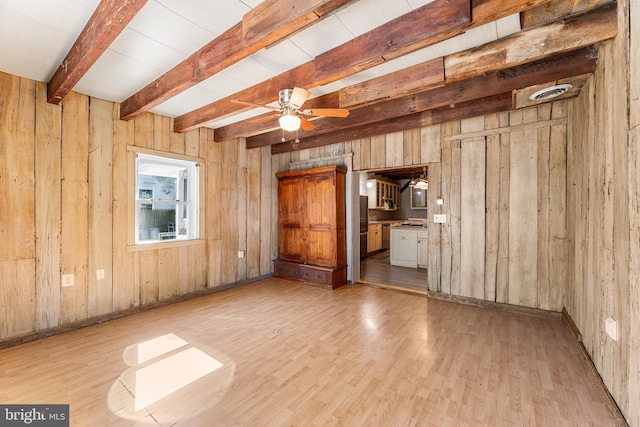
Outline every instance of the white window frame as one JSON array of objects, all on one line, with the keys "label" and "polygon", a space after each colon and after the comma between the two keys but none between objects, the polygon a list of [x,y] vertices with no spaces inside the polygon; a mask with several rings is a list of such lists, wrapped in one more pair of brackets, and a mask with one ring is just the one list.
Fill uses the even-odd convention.
[{"label": "white window frame", "polygon": [[[136,152],[133,164],[134,198],[133,205],[134,209],[133,240],[133,245],[166,244],[189,241],[198,241],[200,234],[200,219],[201,199],[200,187],[201,173],[198,161],[180,158],[170,157],[163,154]],[[138,169],[141,162],[151,163],[163,167],[176,168],[176,171],[181,170],[186,171],[187,190],[185,198],[181,192],[182,186],[178,184],[176,190],[176,200],[152,200],[139,198],[141,188],[138,188]],[[141,205],[168,205],[176,207],[176,220],[173,221],[175,234],[167,233],[159,233],[159,239],[142,239],[139,227],[139,214]],[[187,234],[180,234],[181,221],[178,215],[180,210],[179,206],[187,207]],[[176,177],[178,183],[181,181]]]}]

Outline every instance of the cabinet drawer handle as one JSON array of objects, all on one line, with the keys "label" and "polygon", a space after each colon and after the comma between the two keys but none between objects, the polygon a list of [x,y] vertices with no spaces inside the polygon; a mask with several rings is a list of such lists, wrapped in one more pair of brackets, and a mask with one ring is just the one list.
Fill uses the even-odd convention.
[{"label": "cabinet drawer handle", "polygon": [[305,241],[308,239],[305,237],[304,237],[300,240]]}]

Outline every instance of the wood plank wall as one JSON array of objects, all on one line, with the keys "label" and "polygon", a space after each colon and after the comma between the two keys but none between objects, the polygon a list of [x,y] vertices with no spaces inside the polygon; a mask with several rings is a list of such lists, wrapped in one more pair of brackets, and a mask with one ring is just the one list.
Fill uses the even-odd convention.
[{"label": "wood plank wall", "polygon": [[[637,31],[629,36],[629,71],[629,115],[629,176],[630,242],[636,242],[630,248],[629,285],[629,321],[630,329],[628,337],[629,361],[628,389],[627,393],[630,397],[626,415],[630,425],[640,426],[640,368],[640,335],[637,328],[640,323],[640,251],[638,247],[640,239],[640,178],[640,37]],[[640,7],[637,3],[623,1],[622,4],[628,5],[631,26],[636,29],[640,27]]]},{"label": "wood plank wall", "polygon": [[[627,0],[618,3],[619,35],[614,39],[599,46],[598,68],[581,93],[577,100],[569,104],[568,195],[568,233],[571,243],[569,254],[570,278],[565,297],[566,308],[582,335],[583,344],[612,395],[631,426],[640,426],[640,258],[640,153],[638,149],[640,116],[640,35],[637,30],[640,25],[640,5]],[[619,339],[615,342],[605,332],[605,321],[609,316],[617,320]]]},{"label": "wood plank wall", "polygon": [[[559,312],[562,307],[562,296],[568,277],[566,227],[566,127],[567,101],[559,101],[513,112],[496,114],[317,148],[290,152],[275,156],[275,167],[286,168],[287,163],[323,157],[333,153],[353,152],[353,171],[423,164],[428,164],[429,248],[429,267],[424,277],[432,291]],[[433,213],[447,214],[447,223],[442,225],[432,223]],[[443,196],[444,205],[436,205],[437,196]]]},{"label": "wood plank wall", "polygon": [[[211,129],[201,129],[182,134],[172,132],[171,119],[147,113],[129,122],[119,120],[119,105],[71,92],[59,106],[46,103],[46,84],[0,72],[0,241],[0,341],[121,311],[269,274],[272,270],[273,234],[271,203],[271,154],[267,149],[247,151],[243,140],[216,144]],[[184,156],[201,162],[201,198],[203,202],[200,241],[190,245],[170,244],[144,250],[132,246],[133,236],[131,229],[133,187],[133,148]],[[75,286],[61,287],[61,277],[65,274],[74,274]],[[96,280],[97,269],[105,269],[105,280]],[[245,251],[245,258],[238,258],[238,251]]]}]

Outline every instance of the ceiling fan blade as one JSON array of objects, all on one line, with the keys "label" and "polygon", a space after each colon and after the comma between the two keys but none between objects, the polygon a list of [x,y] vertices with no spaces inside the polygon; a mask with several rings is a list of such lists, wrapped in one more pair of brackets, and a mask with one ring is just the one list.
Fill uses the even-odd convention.
[{"label": "ceiling fan blade", "polygon": [[255,107],[260,108],[264,108],[268,109],[272,111],[279,111],[277,112],[283,111],[279,108],[277,108],[267,105],[258,104],[239,100],[230,100],[230,102],[238,104],[246,105]]},{"label": "ceiling fan blade", "polygon": [[259,123],[268,121],[280,117],[279,113],[275,115],[271,115],[258,117],[250,120],[249,121],[253,123]]},{"label": "ceiling fan blade", "polygon": [[299,116],[301,120],[301,128],[306,131],[314,130],[315,126],[307,119],[305,117]]},{"label": "ceiling fan blade", "polygon": [[303,88],[295,87],[292,92],[289,102],[290,105],[294,105],[300,108],[304,102],[308,99],[311,94],[309,91]]},{"label": "ceiling fan blade", "polygon": [[328,109],[321,108],[317,109],[308,109],[301,111],[302,114],[310,116],[318,116],[333,117],[344,118],[349,116],[349,111],[345,109]]}]

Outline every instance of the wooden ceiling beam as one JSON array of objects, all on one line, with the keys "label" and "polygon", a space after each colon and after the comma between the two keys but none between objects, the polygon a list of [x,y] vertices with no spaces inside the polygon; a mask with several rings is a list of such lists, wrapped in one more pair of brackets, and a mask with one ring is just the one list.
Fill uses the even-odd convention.
[{"label": "wooden ceiling beam", "polygon": [[513,108],[513,99],[511,91],[486,98],[460,103],[453,107],[447,106],[381,121],[366,125],[350,128],[321,135],[317,135],[302,139],[298,144],[292,141],[271,145],[271,154],[278,154],[302,149],[313,148],[336,143],[371,137],[384,134],[408,130],[456,120],[460,120],[509,110]]},{"label": "wooden ceiling beam", "polygon": [[266,0],[244,16],[242,20],[170,70],[124,101],[121,106],[120,119],[129,120],[203,81],[219,72],[265,47],[272,45],[286,38],[323,18],[328,14],[355,0],[277,0]]},{"label": "wooden ceiling beam", "polygon": [[447,83],[464,79],[487,72],[526,63],[533,60],[569,51],[615,37],[617,33],[617,3],[610,3],[600,8],[574,18],[564,18],[548,24],[531,28],[501,39],[445,57],[445,71]]},{"label": "wooden ceiling beam", "polygon": [[352,2],[352,0],[270,0],[263,2],[244,15],[242,19],[242,25],[244,44],[248,45],[271,40],[272,44],[288,37],[295,32],[312,24]]},{"label": "wooden ceiling beam", "polygon": [[[342,119],[321,119],[314,122],[316,128],[311,131],[299,130],[298,135],[300,140],[333,132],[347,132],[348,128],[365,125],[406,115],[475,100],[533,85],[593,72],[596,66],[597,52],[594,47],[586,47],[578,50],[534,61],[511,68],[482,75],[449,84],[442,87],[352,110],[349,117]],[[247,148],[253,148],[281,143],[282,132],[271,132],[245,139]]]},{"label": "wooden ceiling beam", "polygon": [[397,55],[396,51],[405,54],[451,37],[464,31],[471,19],[471,10],[469,0],[437,0],[380,26],[348,42],[320,55],[313,60],[265,81],[174,119],[174,131],[179,132],[187,131],[238,113],[242,108],[230,101],[235,99],[244,100],[259,104],[267,104],[276,100],[280,89],[295,87],[303,87],[308,89],[332,82],[384,62],[386,57]]},{"label": "wooden ceiling beam", "polygon": [[[566,51],[567,45],[576,48],[614,37],[617,32],[617,15],[615,3],[576,18],[552,23],[546,26],[537,27],[485,45],[481,48],[475,48],[445,57],[446,86],[421,93],[421,97],[428,93],[432,94],[432,101],[442,103],[431,107],[460,102],[460,95],[452,84],[457,81],[468,82],[474,77],[482,76],[501,69],[512,70],[517,66],[531,62],[530,68],[535,67],[541,60],[552,56],[563,59],[558,54]],[[385,102],[379,111],[374,108],[368,110],[362,109],[352,110],[350,116],[345,119],[319,120],[315,122],[316,128],[310,131],[299,131],[302,138],[317,134],[331,132],[335,126],[343,127],[356,126],[372,121],[372,115],[383,115],[389,118],[393,115],[406,115],[418,111],[419,107],[412,104],[411,98],[404,97],[405,105]],[[262,135],[248,137],[247,146],[273,145],[281,141],[281,133],[270,132]],[[526,87],[526,85],[507,88],[498,85],[494,93]],[[457,90],[464,91],[466,96],[472,94],[475,88],[462,87]],[[551,78],[536,82],[541,84],[555,79]],[[477,82],[484,86],[483,90],[490,89],[483,82]],[[489,96],[493,93],[483,92],[482,97]]]},{"label": "wooden ceiling beam", "polygon": [[523,30],[554,21],[561,18],[584,13],[602,6],[608,4],[615,2],[615,0],[553,0],[543,5],[524,11],[521,16],[521,27]]},{"label": "wooden ceiling beam", "polygon": [[[363,106],[378,101],[397,97],[444,85],[444,71],[443,58],[441,57],[396,72],[347,87],[330,94],[311,99],[304,104],[303,109],[324,108],[345,108],[350,109]],[[214,129],[214,140],[219,142],[243,136],[246,137],[274,130],[278,127],[275,113],[270,113]]]},{"label": "wooden ceiling beam", "polygon": [[[321,70],[317,76],[314,61],[303,65],[305,71],[294,69],[245,90],[176,118],[174,122],[174,131],[181,132],[205,125],[211,122],[232,116],[246,110],[230,102],[231,99],[240,99],[258,103],[267,104],[276,100],[279,89],[297,86],[310,88],[345,77],[363,69],[364,64],[376,65],[370,62],[382,58],[386,61],[425,47],[441,40],[433,37],[421,38],[417,37],[414,43],[403,47],[388,35],[405,31],[404,38],[411,33],[405,30],[412,25],[418,25],[417,36],[421,36],[425,27],[429,28],[436,17],[438,8],[446,11],[438,1],[427,5],[388,23],[374,30],[379,39],[377,51],[368,53],[372,59],[367,60],[366,55],[356,57],[360,59],[348,59],[353,51],[357,51],[362,47],[371,45],[371,41],[363,39],[368,33],[318,57],[328,65],[319,64],[317,68]],[[552,0],[529,0],[525,2],[518,0],[472,0],[472,21],[458,31],[451,27],[445,37],[450,37],[467,30],[519,12],[545,4]],[[331,77],[328,67],[334,65],[335,74]],[[344,68],[347,63],[354,69]]]},{"label": "wooden ceiling beam", "polygon": [[375,102],[425,90],[436,87],[445,86],[444,58],[440,57],[389,74],[338,90],[339,100],[339,108],[345,108],[350,109],[367,105]]},{"label": "wooden ceiling beam", "polygon": [[59,104],[91,67],[108,48],[115,39],[142,8],[148,0],[102,0],[99,4],[63,61],[47,84],[47,99],[49,103]]},{"label": "wooden ceiling beam", "polygon": [[471,22],[471,6],[469,0],[437,0],[378,27],[337,47],[319,55],[314,59],[315,69],[314,79],[309,85],[317,86],[327,84],[362,71],[452,37],[463,33],[465,29]]}]

